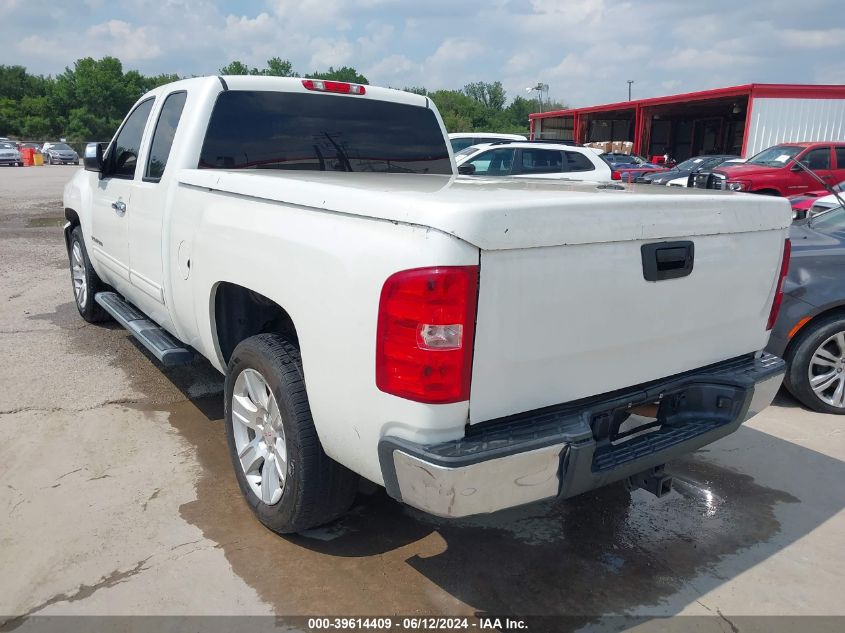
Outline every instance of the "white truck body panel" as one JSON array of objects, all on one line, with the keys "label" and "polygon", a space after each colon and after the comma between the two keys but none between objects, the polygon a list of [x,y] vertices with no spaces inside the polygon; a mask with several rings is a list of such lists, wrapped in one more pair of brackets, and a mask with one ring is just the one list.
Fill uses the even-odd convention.
[{"label": "white truck body panel", "polygon": [[[690,236],[696,248],[693,272],[687,277],[650,283],[643,278],[640,248],[647,240],[607,242],[521,250],[482,252],[478,315],[470,411],[472,423],[570,401],[683,372],[764,348],[769,336],[765,328],[776,284],[769,271],[756,264],[763,258],[771,268],[779,265],[784,239],[782,229]],[[670,240],[682,236],[664,235]]]},{"label": "white truck body panel", "polygon": [[786,142],[839,141],[845,141],[845,99],[815,99],[755,97],[752,102],[749,127],[745,148],[745,157],[750,157],[769,147]]}]

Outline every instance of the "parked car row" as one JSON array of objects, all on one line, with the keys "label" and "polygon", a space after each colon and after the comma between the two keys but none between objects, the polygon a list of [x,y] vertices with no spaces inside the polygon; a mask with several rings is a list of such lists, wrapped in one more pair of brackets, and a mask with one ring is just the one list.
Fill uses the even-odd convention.
[{"label": "parked car row", "polygon": [[65,142],[47,142],[40,145],[36,143],[17,141],[4,138],[0,140],[0,164],[15,166],[24,166],[23,151],[30,150],[43,156],[44,163],[49,165],[56,164],[79,164],[79,154]]}]

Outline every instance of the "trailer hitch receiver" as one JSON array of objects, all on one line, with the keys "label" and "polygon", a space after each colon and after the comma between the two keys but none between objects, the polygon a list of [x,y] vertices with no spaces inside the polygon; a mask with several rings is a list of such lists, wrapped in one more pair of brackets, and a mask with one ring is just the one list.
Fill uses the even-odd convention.
[{"label": "trailer hitch receiver", "polygon": [[625,483],[628,490],[632,491],[639,488],[643,489],[659,498],[664,496],[670,493],[672,488],[672,477],[665,472],[665,465],[661,465],[628,477]]}]

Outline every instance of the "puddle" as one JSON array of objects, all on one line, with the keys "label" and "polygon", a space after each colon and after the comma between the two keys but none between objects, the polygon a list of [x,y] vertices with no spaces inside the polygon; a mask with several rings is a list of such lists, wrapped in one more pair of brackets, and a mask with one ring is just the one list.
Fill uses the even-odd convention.
[{"label": "puddle", "polygon": [[639,606],[658,604],[725,557],[769,541],[782,529],[773,509],[779,504],[799,502],[788,494],[757,485],[751,477],[716,466],[697,456],[672,464],[678,485],[670,495],[659,500],[641,491],[630,493],[619,484],[569,500],[537,504],[488,516],[456,521],[441,520],[396,503],[382,491],[359,496],[351,513],[334,523],[294,537],[280,537],[259,525],[242,499],[233,475],[224,438],[221,397],[214,397],[167,407],[172,427],[193,445],[202,471],[197,483],[197,499],[179,508],[182,518],[200,528],[206,537],[218,543],[235,572],[280,613],[321,614],[328,609],[343,614],[406,613],[582,615],[586,624],[595,614],[624,613]]}]

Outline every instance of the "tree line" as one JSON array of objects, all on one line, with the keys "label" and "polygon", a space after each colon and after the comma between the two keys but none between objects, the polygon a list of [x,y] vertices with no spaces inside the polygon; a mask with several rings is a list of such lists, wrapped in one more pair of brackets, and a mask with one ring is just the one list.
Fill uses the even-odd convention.
[{"label": "tree line", "polygon": [[[154,87],[183,78],[175,74],[143,75],[135,70],[124,71],[121,60],[109,56],[98,60],[88,57],[76,61],[62,73],[55,76],[32,75],[21,65],[0,65],[0,136],[31,140],[46,140],[65,138],[70,142],[99,141],[110,139],[131,106],[142,95]],[[437,106],[449,132],[485,131],[490,132],[528,132],[528,114],[538,111],[538,102],[518,95],[508,103],[506,92],[500,82],[472,82],[460,90],[430,90],[417,86],[401,88],[428,96]],[[219,74],[303,77],[368,84],[368,79],[354,68],[346,66],[301,75],[295,71],[290,61],[275,57],[268,60],[264,68],[250,67],[236,60],[219,69]],[[544,110],[566,107],[559,103],[544,104]]]}]

